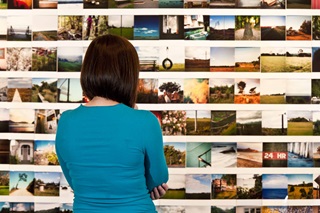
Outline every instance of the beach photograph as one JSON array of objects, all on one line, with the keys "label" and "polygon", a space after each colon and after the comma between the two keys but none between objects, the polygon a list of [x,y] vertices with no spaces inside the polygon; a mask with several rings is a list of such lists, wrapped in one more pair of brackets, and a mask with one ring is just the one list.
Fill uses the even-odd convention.
[{"label": "beach photograph", "polygon": [[313,175],[311,174],[287,174],[288,182],[288,199],[313,199]]},{"label": "beach photograph", "polygon": [[234,99],[234,103],[237,104],[260,104],[260,79],[251,78],[241,79],[237,78],[239,79],[235,79],[235,85],[236,83],[234,94],[235,94]]},{"label": "beach photograph", "polygon": [[302,168],[307,167],[313,167],[313,142],[288,142],[288,167],[298,167]]},{"label": "beach photograph", "polygon": [[237,167],[237,143],[235,142],[213,142],[211,148],[211,163],[212,167],[217,168],[224,168]]},{"label": "beach photograph", "polygon": [[186,164],[186,143],[184,142],[164,142],[164,148],[163,146],[164,152],[164,153],[167,165],[170,168],[184,168]]},{"label": "beach photograph", "polygon": [[260,84],[260,90],[261,88],[260,97],[260,103],[263,104],[286,104],[286,88],[287,90],[286,83],[286,79],[261,79]]},{"label": "beach photograph", "polygon": [[248,174],[250,175],[244,174],[237,174],[237,199],[262,199],[262,175],[260,174]]},{"label": "beach photograph", "polygon": [[311,82],[313,82],[309,79],[287,79],[286,82],[286,103],[289,104],[310,104],[311,102],[311,90],[312,86]]},{"label": "beach photograph", "polygon": [[261,135],[262,131],[262,112],[260,111],[251,111],[237,110],[236,115],[236,119],[237,135]]},{"label": "beach photograph", "polygon": [[186,177],[186,199],[210,199],[211,189],[211,175],[209,174],[187,174]]},{"label": "beach photograph", "polygon": [[287,198],[288,196],[288,179],[287,175],[283,174],[263,174],[262,177],[262,188],[263,186],[262,193],[262,199],[280,199],[282,200]]},{"label": "beach photograph", "polygon": [[9,112],[10,116],[9,123],[9,132],[20,133],[34,133],[34,128],[35,110],[33,109],[19,109],[11,108]]},{"label": "beach photograph", "polygon": [[80,83],[80,79],[74,78],[60,78],[62,79],[58,79],[57,85],[58,91],[58,97],[57,102],[62,103],[82,103],[83,99],[82,89]]},{"label": "beach photograph", "polygon": [[[29,24],[32,23],[32,16],[23,15],[17,16],[13,16],[9,15],[11,16],[7,16],[7,40],[10,41],[31,41],[32,33],[32,26]],[[13,1],[8,1],[11,2],[15,2]],[[28,0],[26,1],[30,1],[32,0]]]},{"label": "beach photograph", "polygon": [[208,103],[209,95],[209,79],[197,78],[199,79],[190,78],[188,79],[184,79],[184,103],[193,104],[203,104]]},{"label": "beach photograph", "polygon": [[183,174],[170,174],[170,177],[167,183],[169,187],[166,193],[161,199],[185,199],[186,183],[186,176]]},{"label": "beach photograph", "polygon": [[213,72],[233,72],[235,69],[235,47],[210,47],[210,71]]},{"label": "beach photograph", "polygon": [[180,79],[176,78],[178,79],[158,79],[158,103],[183,103],[183,101],[184,79]]},{"label": "beach photograph", "polygon": [[286,72],[286,48],[284,47],[261,47],[261,52],[260,61],[261,71],[262,73],[277,72]]},{"label": "beach photograph", "polygon": [[164,71],[168,72],[175,71],[184,71],[185,69],[185,48],[182,46],[172,46],[174,47],[166,46],[162,46],[160,47],[159,48],[159,71]]},{"label": "beach photograph", "polygon": [[236,135],[236,111],[230,111],[211,111],[211,135]]},{"label": "beach photograph", "polygon": [[159,71],[159,63],[160,65],[159,57],[160,53],[159,52],[159,47],[155,46],[135,46],[139,59],[140,67],[140,71]]},{"label": "beach photograph", "polygon": [[34,172],[28,171],[10,171],[10,177],[9,190],[10,188],[9,196],[33,196],[34,194]]},{"label": "beach photograph", "polygon": [[235,60],[235,71],[238,72],[260,72],[260,47],[235,47],[235,54],[234,52]]},{"label": "beach photograph", "polygon": [[211,153],[211,143],[190,142],[189,142],[187,143],[186,144],[186,167],[205,168],[211,167],[211,158],[212,160]]},{"label": "beach photograph", "polygon": [[242,167],[246,168],[258,167],[258,168],[262,167],[262,154],[263,156],[262,149],[262,143],[260,142],[237,142],[237,167]]},{"label": "beach photograph", "polygon": [[[209,40],[234,40],[235,34],[235,16],[212,16],[211,14],[210,19],[210,32],[207,38]],[[216,0],[211,0],[214,1]],[[235,0],[230,0],[233,1]]]},{"label": "beach photograph", "polygon": [[287,135],[287,129],[288,125],[286,111],[262,111],[262,135]]},{"label": "beach photograph", "polygon": [[204,46],[205,47],[195,46],[186,46],[185,49],[185,71],[190,71],[194,72],[199,71],[203,72],[210,71],[210,47]]},{"label": "beach photograph", "polygon": [[[35,41],[56,41],[57,39],[58,20],[58,16],[54,15],[35,15],[33,19],[33,25],[32,40]],[[46,2],[41,0],[40,2]],[[33,0],[36,1],[38,0]],[[55,1],[50,1],[53,2]]]},{"label": "beach photograph", "polygon": [[211,177],[212,181],[211,182],[211,199],[236,199],[237,197],[237,175],[235,174],[212,174]]},{"label": "beach photograph", "polygon": [[138,83],[137,98],[137,103],[158,103],[158,79],[139,79]]},{"label": "beach photograph", "polygon": [[30,47],[8,47],[6,53],[6,66],[7,64],[6,70],[9,71],[31,71],[32,67],[32,48]]},{"label": "beach photograph", "polygon": [[286,16],[262,16],[260,17],[261,21],[261,40],[286,40]]},{"label": "beach photograph", "polygon": [[287,167],[288,163],[288,145],[287,143],[279,142],[263,142],[263,167]]}]

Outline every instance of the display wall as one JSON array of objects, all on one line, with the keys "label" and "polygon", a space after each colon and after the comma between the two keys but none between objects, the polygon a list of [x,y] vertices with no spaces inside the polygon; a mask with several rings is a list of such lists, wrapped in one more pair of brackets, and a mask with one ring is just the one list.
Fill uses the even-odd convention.
[{"label": "display wall", "polygon": [[68,109],[72,109],[85,102],[80,86],[79,77],[83,56],[91,40],[100,35],[115,34],[129,38],[139,54],[141,71],[138,92],[138,108],[152,111],[159,120],[164,135],[164,151],[169,169],[169,190],[163,199],[154,201],[160,213],[204,213],[237,212],[241,213],[278,212],[319,212],[320,158],[320,107],[320,0],[292,0],[282,1],[264,0],[213,0],[209,1],[145,0],[132,1],[110,0],[59,1],[55,0],[0,0],[0,204],[1,212],[72,212],[73,194],[62,173],[55,151],[55,135],[61,113]]}]

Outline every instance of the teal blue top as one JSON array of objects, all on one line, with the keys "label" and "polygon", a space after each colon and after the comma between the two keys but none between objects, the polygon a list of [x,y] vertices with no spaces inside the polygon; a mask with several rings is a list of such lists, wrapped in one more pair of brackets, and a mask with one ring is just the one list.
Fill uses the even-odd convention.
[{"label": "teal blue top", "polygon": [[56,150],[62,170],[67,180],[74,192],[74,200],[73,209],[74,213],[131,213],[142,212],[151,213],[156,212],[154,204],[150,196],[150,192],[155,187],[168,181],[168,169],[164,158],[162,132],[158,120],[151,112],[144,110],[137,110],[129,107],[123,104],[119,104],[112,106],[87,106],[81,105],[75,109],[63,112],[59,121],[56,137]]}]

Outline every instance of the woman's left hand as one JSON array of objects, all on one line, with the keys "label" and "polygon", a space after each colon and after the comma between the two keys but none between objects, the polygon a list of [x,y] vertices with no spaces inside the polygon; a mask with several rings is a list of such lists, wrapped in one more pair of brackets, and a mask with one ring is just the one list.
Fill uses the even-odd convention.
[{"label": "woman's left hand", "polygon": [[165,195],[167,190],[168,190],[168,185],[165,183],[163,183],[163,184],[156,187],[151,191],[150,195],[153,201],[154,200],[155,200],[160,198]]}]

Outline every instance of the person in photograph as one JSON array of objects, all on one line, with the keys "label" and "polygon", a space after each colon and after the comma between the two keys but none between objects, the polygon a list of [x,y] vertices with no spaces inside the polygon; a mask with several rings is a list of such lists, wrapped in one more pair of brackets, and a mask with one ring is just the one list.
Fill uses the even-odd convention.
[{"label": "person in photograph", "polygon": [[110,213],[127,212],[133,213],[142,212],[155,213],[156,209],[152,200],[157,199],[164,195],[168,189],[166,182],[168,181],[168,169],[164,155],[162,132],[158,120],[154,114],[148,111],[135,109],[139,75],[139,59],[136,51],[132,44],[125,38],[113,35],[104,35],[93,40],[88,47],[82,66],[80,80],[84,96],[88,98],[89,102],[71,110],[64,111],[60,117],[56,137],[56,152],[63,172],[74,193],[74,213],[102,213],[106,212]]}]

